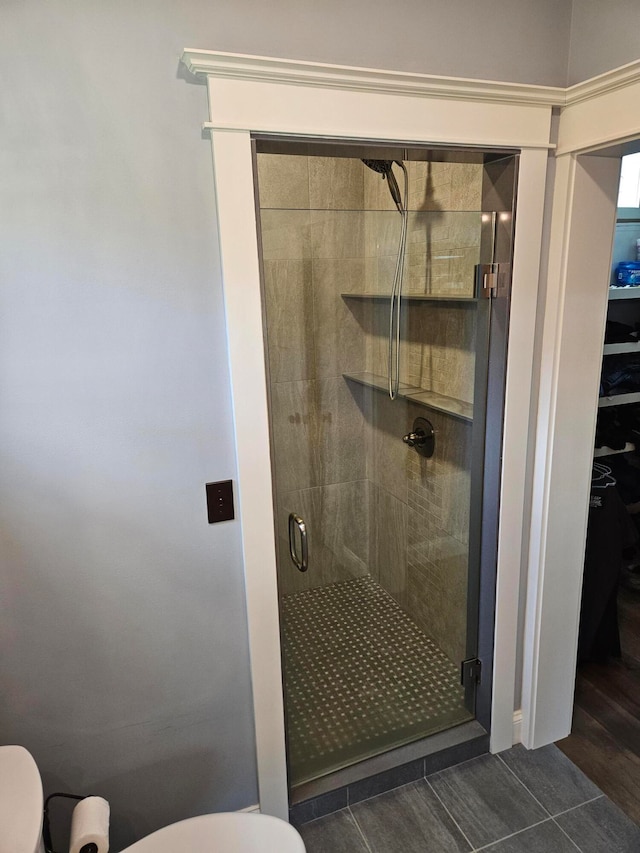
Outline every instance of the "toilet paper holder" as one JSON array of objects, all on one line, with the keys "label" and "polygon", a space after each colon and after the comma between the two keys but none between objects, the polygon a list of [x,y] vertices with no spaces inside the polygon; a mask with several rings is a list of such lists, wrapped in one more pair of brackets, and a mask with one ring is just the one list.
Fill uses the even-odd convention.
[{"label": "toilet paper holder", "polygon": [[[89,795],[76,795],[64,793],[53,793],[46,798],[44,806],[43,821],[43,840],[45,853],[56,853],[52,846],[49,810],[49,805],[50,801],[56,798],[64,798],[79,801],[86,799]],[[98,849],[95,844],[91,843],[82,847],[80,853],[98,853]]]}]

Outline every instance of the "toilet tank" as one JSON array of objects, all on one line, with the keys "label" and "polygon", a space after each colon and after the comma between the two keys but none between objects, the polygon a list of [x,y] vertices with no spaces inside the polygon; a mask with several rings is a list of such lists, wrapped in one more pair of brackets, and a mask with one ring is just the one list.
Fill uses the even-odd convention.
[{"label": "toilet tank", "polygon": [[22,746],[0,746],[0,853],[39,853],[43,849],[41,840],[43,809],[43,792],[41,778],[36,764],[30,753]]}]

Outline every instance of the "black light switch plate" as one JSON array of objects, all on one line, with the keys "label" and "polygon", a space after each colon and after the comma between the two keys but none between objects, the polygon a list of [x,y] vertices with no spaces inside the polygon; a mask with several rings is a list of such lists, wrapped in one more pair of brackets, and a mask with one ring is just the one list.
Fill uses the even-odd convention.
[{"label": "black light switch plate", "polygon": [[233,489],[231,480],[209,483],[205,484],[207,504],[208,521],[210,524],[234,519]]}]

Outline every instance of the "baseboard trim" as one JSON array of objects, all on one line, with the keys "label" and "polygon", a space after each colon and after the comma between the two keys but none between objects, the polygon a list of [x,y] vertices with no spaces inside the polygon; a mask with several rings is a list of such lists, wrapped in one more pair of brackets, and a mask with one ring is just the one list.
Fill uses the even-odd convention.
[{"label": "baseboard trim", "polygon": [[522,743],[522,722],[523,718],[522,709],[517,709],[519,710],[514,711],[513,718],[512,743],[514,745]]}]

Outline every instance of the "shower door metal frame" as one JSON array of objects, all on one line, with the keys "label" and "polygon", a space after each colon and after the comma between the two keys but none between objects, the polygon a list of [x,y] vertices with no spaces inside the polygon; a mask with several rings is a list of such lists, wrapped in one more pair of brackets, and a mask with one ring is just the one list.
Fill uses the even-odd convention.
[{"label": "shower door metal frame", "polygon": [[[498,204],[499,210],[490,209],[484,202],[481,211],[480,253],[477,274],[485,267],[495,268],[495,287],[484,289],[480,274],[474,283],[476,336],[470,473],[471,479],[467,581],[465,661],[460,661],[466,706],[487,733],[491,731],[496,573],[496,558],[499,524],[499,507],[508,330],[509,326],[513,248],[519,161],[519,152],[495,149],[481,152],[485,160],[477,164],[483,171],[482,194],[489,192],[493,206]],[[294,156],[361,157],[365,150],[368,157],[393,157],[400,147],[406,160],[419,159],[419,151],[437,159],[439,154],[468,153],[471,149],[428,145],[394,146],[371,140],[340,140],[313,139],[313,144],[295,137],[252,134],[259,260],[262,273],[263,329],[265,344],[265,364],[269,363],[267,319],[265,305],[261,210],[258,171],[258,149],[266,145],[267,153]],[[512,169],[512,181],[498,191],[489,177],[489,171],[508,162]],[[301,572],[307,570],[307,558],[303,557],[302,566],[293,546],[292,527],[297,515],[289,515],[289,546],[291,559]],[[318,786],[316,781],[305,787],[331,790],[333,777],[340,779],[341,769],[327,773]],[[498,222],[506,213],[509,223],[507,227]],[[416,746],[432,737],[415,738]],[[306,551],[306,531],[300,540]],[[378,756],[363,759],[371,765]],[[461,742],[465,736],[461,726],[458,732]],[[272,435],[272,468],[275,458]],[[384,754],[392,753],[396,747],[390,746]],[[274,490],[273,501],[275,513],[277,498]],[[475,729],[467,738],[477,737]]]},{"label": "shower door metal frame", "polygon": [[520,175],[509,339],[518,343],[510,347],[507,367],[495,613],[491,739],[492,752],[512,745],[520,575],[525,520],[532,365],[546,175],[552,107],[561,101],[562,89],[466,80],[201,51],[187,50],[182,59],[191,72],[206,78],[209,98],[211,137],[237,451],[239,519],[241,523],[255,720],[258,785],[261,811],[287,819],[288,808],[270,461],[269,436],[251,141],[251,132],[312,138],[365,139],[394,143],[519,149]]},{"label": "shower door metal frame", "polygon": [[[485,362],[476,362],[476,379],[474,391],[474,416],[482,419],[485,428],[474,437],[472,452],[472,481],[469,554],[468,637],[468,658],[473,655],[471,634],[475,629],[476,655],[482,666],[482,676],[476,692],[476,718],[487,730],[491,730],[494,647],[493,621],[496,604],[496,552],[499,541],[503,428],[506,399],[507,352],[511,307],[513,257],[520,158],[519,154],[512,153],[485,163],[485,171],[508,161],[513,168],[513,178],[504,198],[497,198],[494,191],[491,209],[483,209],[484,224],[478,273],[486,266],[494,272],[493,287],[483,288],[485,282],[478,280],[478,297],[476,359],[479,353],[486,353]],[[505,212],[510,218],[508,227],[500,226],[498,220]],[[501,210],[494,210],[497,201]]]}]

